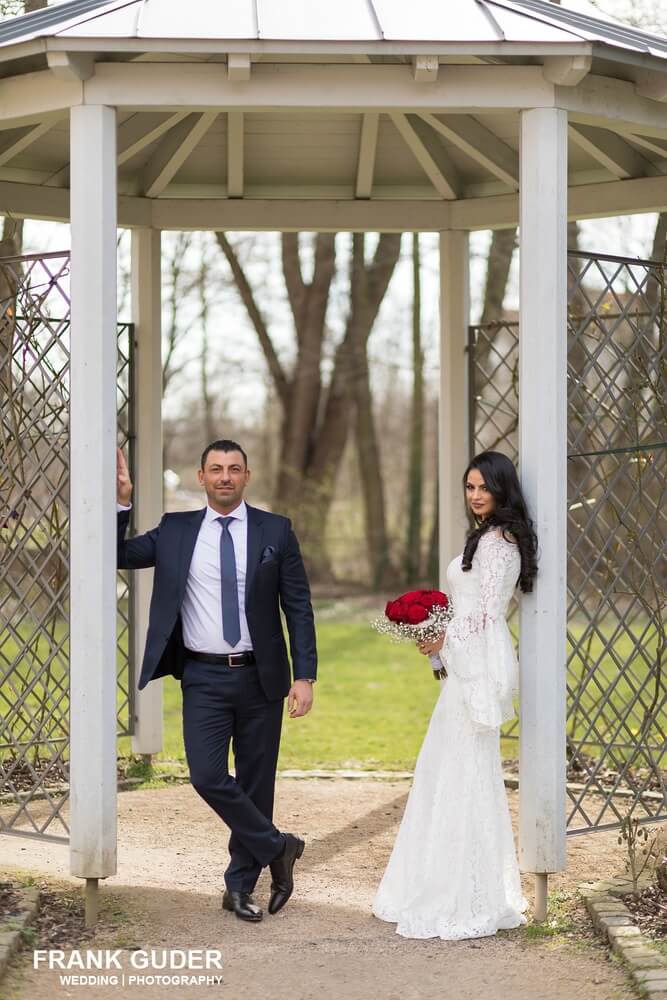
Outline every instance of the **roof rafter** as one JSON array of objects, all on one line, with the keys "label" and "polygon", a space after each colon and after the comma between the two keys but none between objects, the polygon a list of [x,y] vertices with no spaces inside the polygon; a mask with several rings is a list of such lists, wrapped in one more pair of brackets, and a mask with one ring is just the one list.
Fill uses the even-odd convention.
[{"label": "roof rafter", "polygon": [[0,147],[0,167],[5,165],[38,140],[55,126],[60,121],[67,119],[69,113],[66,112],[49,116],[40,123],[30,126],[19,138],[15,138]]},{"label": "roof rafter", "polygon": [[119,166],[126,162],[147,146],[155,141],[182,121],[187,115],[188,111],[181,111],[170,115],[153,127],[147,130],[140,114],[134,114],[119,125],[117,142],[118,148],[118,154],[117,161]]},{"label": "roof rafter", "polygon": [[142,192],[147,197],[157,197],[164,190],[198,144],[216,119],[218,112],[212,111],[190,114],[166,135],[144,169],[142,180]]},{"label": "roof rafter", "polygon": [[569,124],[569,135],[571,140],[619,179],[654,175],[660,172],[632,146],[615,133],[583,124]]},{"label": "roof rafter", "polygon": [[457,171],[435,132],[418,115],[392,113],[390,117],[399,132],[432,184],[444,199],[455,199],[459,196],[460,184]]},{"label": "roof rafter", "polygon": [[627,133],[625,136],[626,140],[651,152],[656,153],[663,158],[667,158],[667,136],[661,141],[655,138],[650,138],[632,133]]},{"label": "roof rafter", "polygon": [[518,190],[519,182],[519,156],[514,150],[473,117],[460,115],[446,115],[438,117],[429,113],[420,115],[432,128],[459,148],[464,153],[483,166],[491,173],[514,190]]},{"label": "roof rafter", "polygon": [[[155,141],[187,117],[188,111],[174,113],[152,128],[147,131],[144,123],[140,114],[136,113],[119,125],[117,135],[117,165],[121,166],[141,150]],[[46,186],[62,188],[69,186],[70,178],[70,166],[68,161],[64,166],[49,177],[45,182]]]}]

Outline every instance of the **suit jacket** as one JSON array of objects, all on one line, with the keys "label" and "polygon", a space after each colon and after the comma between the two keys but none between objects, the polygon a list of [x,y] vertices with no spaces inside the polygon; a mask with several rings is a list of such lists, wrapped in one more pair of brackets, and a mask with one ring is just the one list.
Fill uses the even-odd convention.
[{"label": "suit jacket", "polygon": [[[316,678],[317,665],[316,640],[309,585],[299,547],[289,519],[247,505],[248,521],[245,612],[256,658],[260,684],[268,699],[277,700],[286,697],[290,686],[290,667],[280,614],[282,608],[287,622],[294,679]],[[148,629],[139,685],[142,690],[151,680],[170,674],[179,679],[183,674],[184,649],[180,611],[185,592],[190,563],[206,508],[196,511],[164,514],[157,528],[126,540],[130,511],[118,512],[118,567],[122,569],[155,568]]]}]

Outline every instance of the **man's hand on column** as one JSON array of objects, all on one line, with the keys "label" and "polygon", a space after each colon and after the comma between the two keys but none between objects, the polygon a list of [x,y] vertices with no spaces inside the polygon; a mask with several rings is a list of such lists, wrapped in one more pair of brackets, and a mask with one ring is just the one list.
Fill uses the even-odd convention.
[{"label": "man's hand on column", "polygon": [[126,460],[122,449],[117,448],[117,503],[119,506],[128,507],[131,503],[132,490],[133,488]]}]

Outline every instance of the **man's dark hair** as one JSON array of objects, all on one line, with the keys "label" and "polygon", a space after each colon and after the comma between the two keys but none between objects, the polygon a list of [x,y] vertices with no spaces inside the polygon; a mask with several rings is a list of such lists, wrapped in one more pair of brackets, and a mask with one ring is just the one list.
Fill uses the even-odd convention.
[{"label": "man's dark hair", "polygon": [[230,452],[237,451],[242,454],[246,469],[248,465],[247,455],[241,446],[232,440],[224,439],[214,441],[207,446],[203,452],[201,458],[201,468],[204,469],[209,452],[214,451]]}]

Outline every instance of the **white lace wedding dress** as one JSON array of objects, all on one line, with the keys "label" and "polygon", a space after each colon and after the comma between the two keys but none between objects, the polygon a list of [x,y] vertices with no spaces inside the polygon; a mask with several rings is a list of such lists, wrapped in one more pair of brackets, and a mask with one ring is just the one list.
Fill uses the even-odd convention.
[{"label": "white lace wedding dress", "polygon": [[520,572],[520,556],[517,546],[492,530],[481,536],[470,571],[461,571],[461,554],[448,563],[447,588],[454,612],[440,656],[449,675],[441,681],[441,690],[416,764],[412,787],[392,853],[373,904],[374,915],[397,924],[396,933],[411,938],[465,939],[485,936],[525,923],[526,901],[523,897],[500,758],[499,725],[514,716],[513,696],[518,686],[518,663],[505,615]]}]

